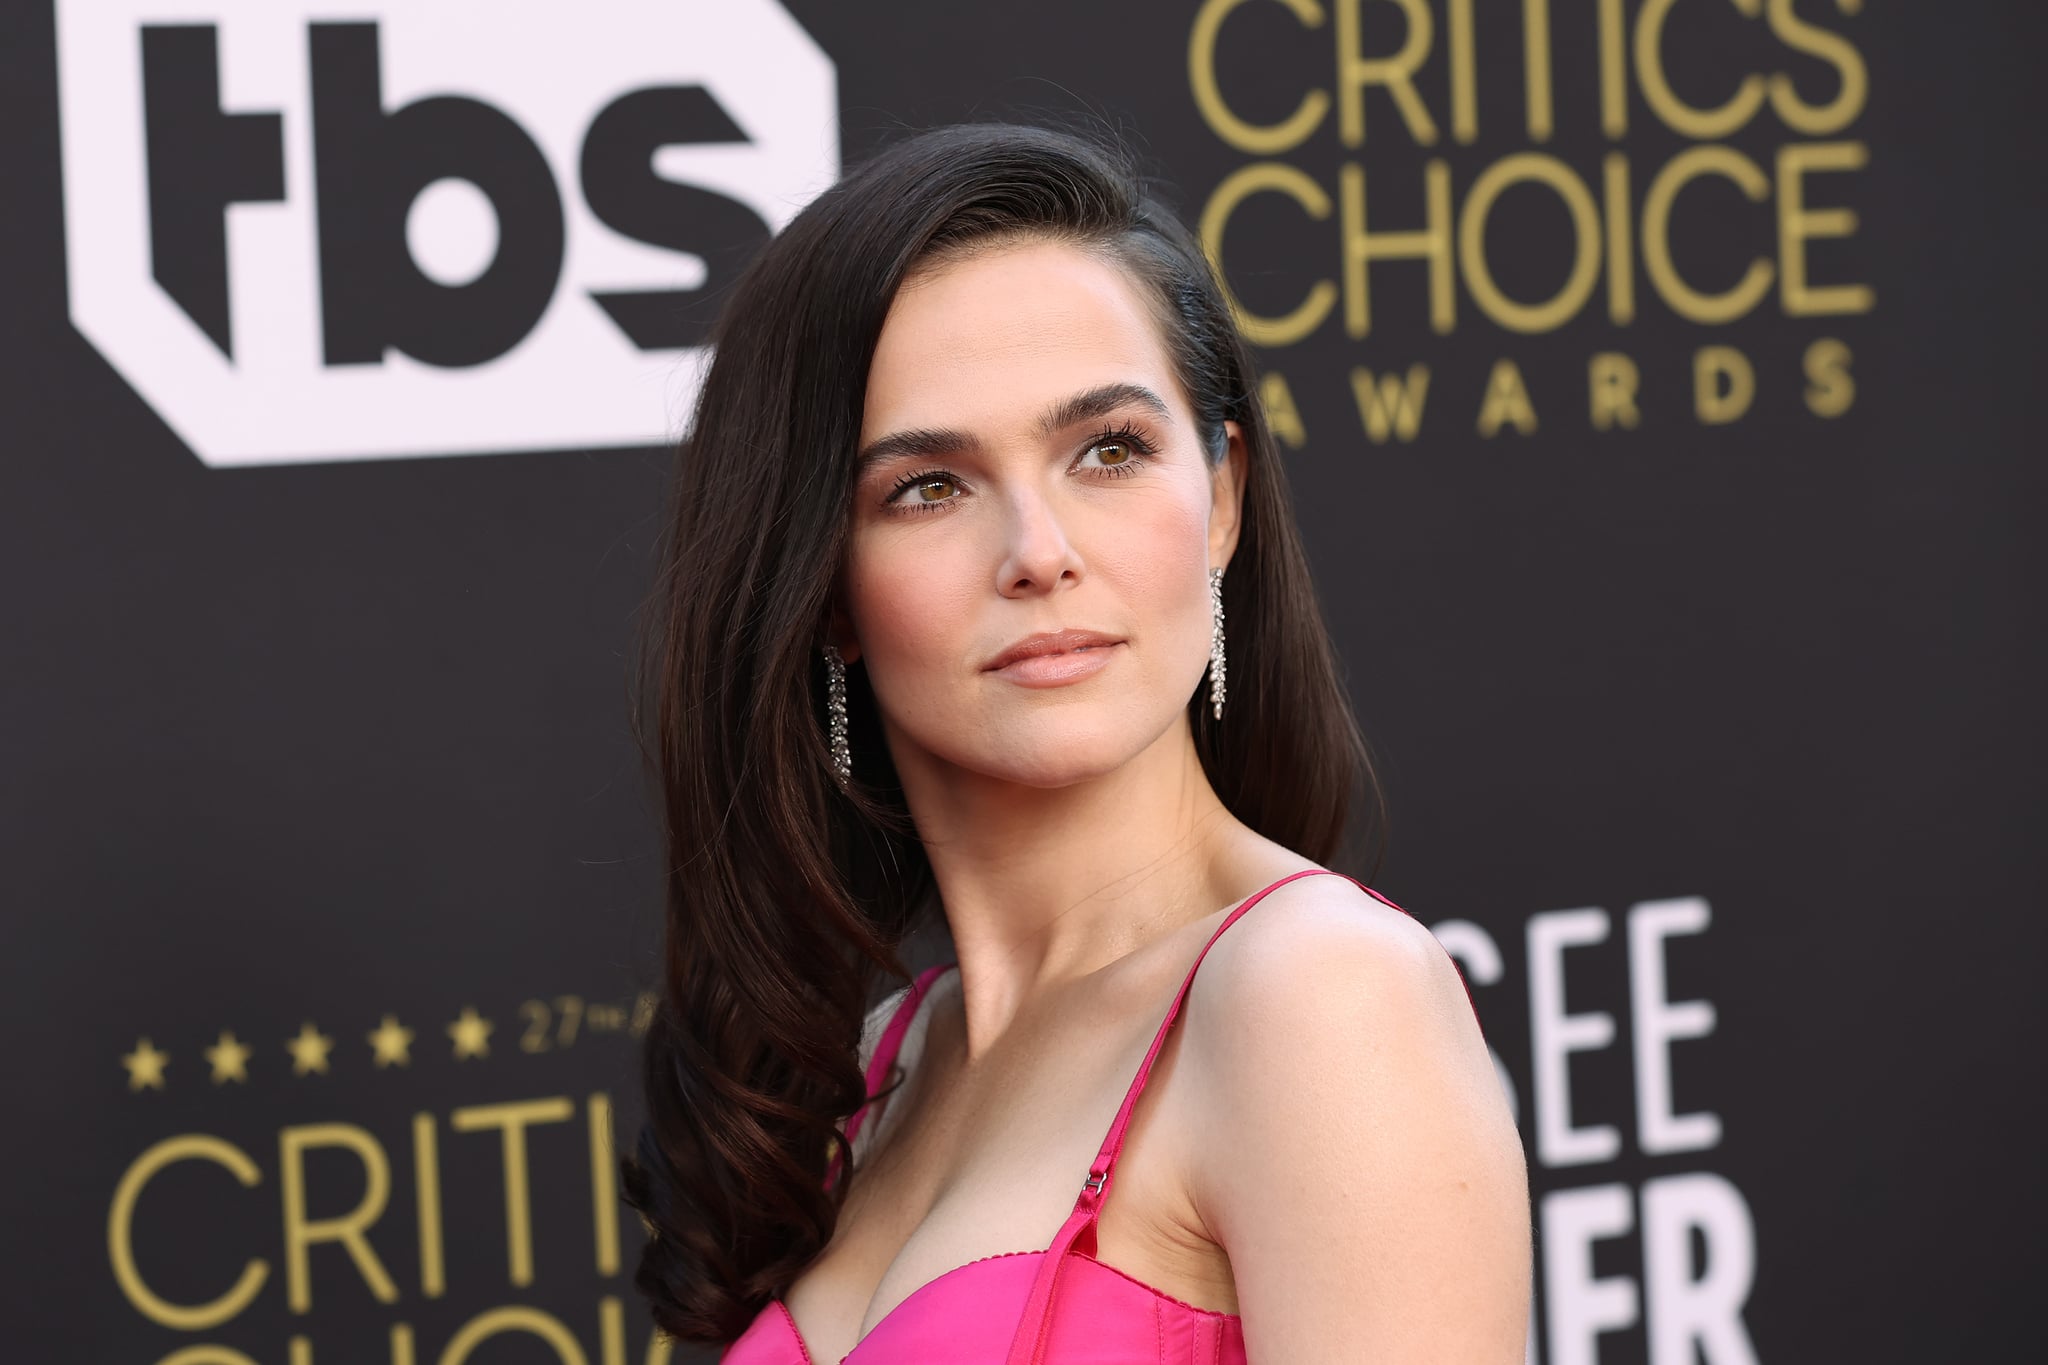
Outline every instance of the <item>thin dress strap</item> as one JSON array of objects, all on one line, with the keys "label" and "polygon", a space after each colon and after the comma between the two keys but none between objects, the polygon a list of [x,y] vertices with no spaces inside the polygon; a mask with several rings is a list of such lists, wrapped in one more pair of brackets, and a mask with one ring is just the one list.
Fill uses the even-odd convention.
[{"label": "thin dress strap", "polygon": [[[1116,1160],[1122,1149],[1134,1108],[1204,957],[1224,931],[1268,894],[1296,879],[1320,874],[1344,875],[1317,867],[1288,875],[1251,895],[1234,909],[1215,930],[1189,970],[1129,1088],[1087,1177],[1072,1213],[1041,1260],[1005,1365],[1039,1365],[1049,1334],[1054,1296],[1062,1269],[1070,1252],[1092,1257],[1097,1251],[1096,1225],[1113,1178]],[[1399,906],[1368,886],[1346,877],[1372,897],[1398,910]]]},{"label": "thin dress strap", "polygon": [[829,1190],[839,1174],[844,1152],[851,1150],[855,1137],[887,1077],[920,1004],[937,978],[952,967],[952,963],[940,963],[926,969],[917,976],[888,1021],[867,1068],[864,1084],[865,1101],[849,1119],[843,1145],[835,1151],[824,1182]]}]

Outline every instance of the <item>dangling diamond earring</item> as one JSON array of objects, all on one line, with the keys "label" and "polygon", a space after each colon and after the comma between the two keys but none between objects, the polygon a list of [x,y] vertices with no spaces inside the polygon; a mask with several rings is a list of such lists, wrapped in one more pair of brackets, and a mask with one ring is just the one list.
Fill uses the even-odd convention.
[{"label": "dangling diamond earring", "polygon": [[834,768],[842,788],[850,782],[851,766],[845,693],[845,663],[836,646],[828,643],[823,648],[827,671],[827,699],[829,740]]},{"label": "dangling diamond earring", "polygon": [[1208,671],[1212,717],[1220,720],[1225,698],[1226,669],[1225,665],[1224,612],[1222,594],[1223,568],[1213,566],[1210,570],[1210,583],[1213,619],[1210,662]]}]

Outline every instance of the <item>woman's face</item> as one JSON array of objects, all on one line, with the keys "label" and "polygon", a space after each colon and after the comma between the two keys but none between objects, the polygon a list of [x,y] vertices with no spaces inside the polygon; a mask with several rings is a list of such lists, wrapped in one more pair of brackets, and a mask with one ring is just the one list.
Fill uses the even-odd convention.
[{"label": "woman's face", "polygon": [[[950,768],[1038,787],[1058,787],[1115,769],[1178,727],[1208,661],[1211,627],[1209,567],[1226,565],[1236,540],[1244,455],[1237,423],[1228,423],[1229,457],[1213,473],[1201,450],[1191,412],[1137,283],[1113,265],[1071,246],[1041,242],[1007,247],[915,275],[899,290],[882,329],[866,392],[842,609],[834,634],[847,658],[863,660],[902,775]],[[1018,647],[1053,651],[1003,664]]]}]

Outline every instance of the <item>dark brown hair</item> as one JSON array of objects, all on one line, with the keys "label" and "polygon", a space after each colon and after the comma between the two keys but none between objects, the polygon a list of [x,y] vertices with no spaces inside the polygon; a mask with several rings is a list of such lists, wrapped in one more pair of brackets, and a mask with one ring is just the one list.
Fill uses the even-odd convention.
[{"label": "dark brown hair", "polygon": [[729,1341],[827,1245],[856,1169],[826,1188],[825,1173],[846,1119],[867,1099],[858,1055],[863,1021],[874,1000],[907,976],[898,950],[934,909],[929,866],[901,797],[862,666],[849,668],[847,697],[855,778],[848,792],[834,780],[825,728],[821,643],[849,521],[853,466],[871,360],[885,316],[906,274],[948,256],[1023,237],[1057,239],[1104,255],[1142,285],[1212,461],[1225,452],[1224,420],[1239,422],[1249,455],[1240,537],[1224,583],[1231,687],[1225,719],[1213,721],[1200,686],[1187,704],[1194,740],[1209,780],[1232,814],[1263,835],[1318,862],[1337,854],[1351,809],[1370,833],[1373,867],[1384,847],[1384,803],[1317,605],[1248,349],[1236,331],[1210,264],[1186,226],[1154,196],[1133,155],[1111,137],[982,122],[916,133],[858,166],[799,213],[738,278],[711,334],[715,352],[679,453],[643,650],[635,718],[663,806],[666,911],[662,993],[644,1039],[645,1122],[621,1173],[626,1198],[651,1231],[635,1276],[660,1329],[681,1340]]}]

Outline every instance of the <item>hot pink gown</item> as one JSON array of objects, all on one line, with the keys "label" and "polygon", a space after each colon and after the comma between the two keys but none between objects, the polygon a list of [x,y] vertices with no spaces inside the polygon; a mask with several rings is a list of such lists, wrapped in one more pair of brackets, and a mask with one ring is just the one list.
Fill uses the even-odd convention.
[{"label": "hot pink gown", "polygon": [[[957,1266],[915,1290],[869,1331],[836,1365],[1202,1365],[1246,1365],[1240,1316],[1188,1304],[1096,1259],[1096,1222],[1110,1188],[1133,1109],[1204,956],[1226,929],[1270,892],[1290,881],[1327,871],[1313,868],[1281,879],[1246,899],[1225,918],[1192,965],[1132,1082],[1063,1227],[1049,1248],[1000,1253]],[[720,1365],[817,1365],[785,1305],[773,1299],[720,1358]],[[872,1097],[885,1079],[921,998],[952,963],[923,971],[891,1017],[867,1071],[867,1091]],[[849,1120],[847,1146],[868,1109],[864,1107]],[[1396,909],[1392,901],[1360,884],[1371,896]]]}]

